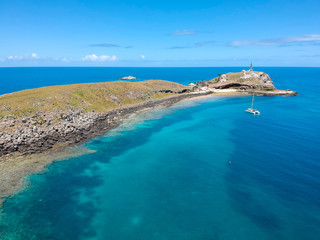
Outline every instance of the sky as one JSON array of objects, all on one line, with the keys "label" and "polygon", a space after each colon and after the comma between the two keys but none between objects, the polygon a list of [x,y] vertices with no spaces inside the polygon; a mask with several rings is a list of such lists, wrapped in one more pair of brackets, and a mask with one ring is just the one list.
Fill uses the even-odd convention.
[{"label": "sky", "polygon": [[111,0],[0,0],[0,67],[39,66],[107,66],[118,67],[204,67],[227,66],[247,66],[252,62],[257,66],[287,66],[320,67],[320,0],[314,0],[195,0],[176,1],[172,0]]}]

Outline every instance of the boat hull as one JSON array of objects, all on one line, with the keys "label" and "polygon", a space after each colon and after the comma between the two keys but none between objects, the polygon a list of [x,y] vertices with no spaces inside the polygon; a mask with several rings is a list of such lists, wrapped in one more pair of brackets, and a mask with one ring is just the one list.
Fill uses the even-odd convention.
[{"label": "boat hull", "polygon": [[260,115],[260,112],[258,110],[249,108],[250,109],[245,110],[246,112],[256,115]]}]

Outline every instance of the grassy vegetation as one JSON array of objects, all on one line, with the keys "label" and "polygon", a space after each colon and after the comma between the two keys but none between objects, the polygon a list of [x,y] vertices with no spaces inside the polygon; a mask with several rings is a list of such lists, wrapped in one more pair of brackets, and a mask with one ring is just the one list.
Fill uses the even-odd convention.
[{"label": "grassy vegetation", "polygon": [[176,92],[180,92],[187,87],[177,83],[159,80],[148,80],[150,81],[134,82],[118,81],[114,82],[77,84],[71,85],[55,86],[26,90],[0,96],[0,118],[8,115],[27,116],[31,116],[38,112],[51,112],[75,109],[79,109],[85,112],[90,111],[105,112],[109,110],[143,102],[149,99],[157,99],[176,94],[174,93],[160,93],[159,90],[171,90]]},{"label": "grassy vegetation", "polygon": [[212,79],[208,81],[207,82],[207,83],[212,84],[218,83],[219,81],[219,77]]}]

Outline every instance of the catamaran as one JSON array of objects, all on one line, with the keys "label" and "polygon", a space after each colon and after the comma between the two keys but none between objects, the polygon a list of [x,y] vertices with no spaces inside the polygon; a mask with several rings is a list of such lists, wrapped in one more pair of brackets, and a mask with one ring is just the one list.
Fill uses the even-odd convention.
[{"label": "catamaran", "polygon": [[249,113],[251,113],[255,115],[260,115],[260,112],[258,110],[254,109],[253,109],[254,95],[253,93],[252,100],[251,108],[249,108],[246,110],[245,111]]}]

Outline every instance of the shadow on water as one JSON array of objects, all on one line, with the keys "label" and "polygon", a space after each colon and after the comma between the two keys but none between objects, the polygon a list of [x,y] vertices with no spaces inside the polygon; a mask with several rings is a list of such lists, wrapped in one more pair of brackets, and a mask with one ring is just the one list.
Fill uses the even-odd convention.
[{"label": "shadow on water", "polygon": [[[98,211],[97,205],[101,200],[95,196],[95,188],[103,184],[104,175],[103,168],[101,170],[101,165],[108,164],[112,158],[124,153],[147,142],[152,135],[162,129],[175,123],[177,118],[166,114],[160,121],[156,120],[151,120],[147,121],[148,126],[143,128],[143,124],[130,131],[126,131],[122,132],[118,135],[109,137],[104,136],[93,139],[85,144],[91,148],[97,150],[95,153],[74,158],[69,159],[65,161],[54,163],[48,167],[48,171],[43,174],[36,174],[28,177],[32,185],[22,192],[11,198],[7,199],[4,205],[3,213],[0,219],[0,231],[2,239],[77,239],[94,237],[96,233],[90,224]],[[185,114],[185,111],[197,111],[197,109],[188,108],[177,111],[171,114],[179,115],[178,119],[183,118],[192,120],[191,114]]]},{"label": "shadow on water", "polygon": [[254,194],[250,193],[249,189],[245,190],[241,185],[245,182],[232,171],[237,171],[234,167],[226,178],[228,184],[227,184],[229,195],[232,200],[232,202],[236,209],[243,214],[248,217],[256,224],[262,227],[271,231],[277,230],[281,229],[281,223],[274,213],[267,208],[256,199]]}]

